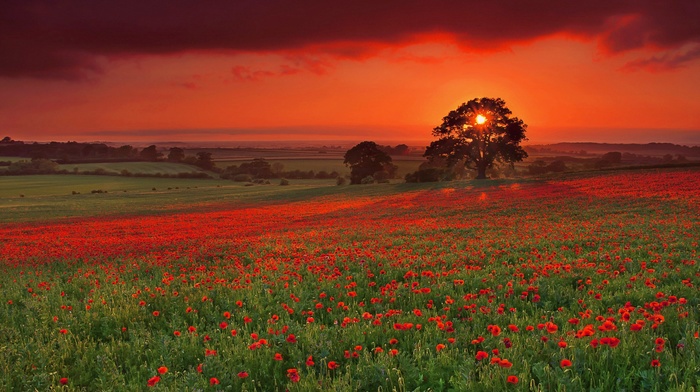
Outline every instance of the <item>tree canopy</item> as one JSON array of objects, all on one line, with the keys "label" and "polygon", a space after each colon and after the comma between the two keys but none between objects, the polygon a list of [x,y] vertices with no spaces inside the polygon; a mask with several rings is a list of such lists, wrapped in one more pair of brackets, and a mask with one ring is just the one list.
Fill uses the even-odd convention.
[{"label": "tree canopy", "polygon": [[351,184],[361,184],[363,179],[374,176],[378,173],[382,172],[386,172],[390,173],[395,171],[392,164],[392,159],[388,154],[381,150],[375,142],[367,141],[363,141],[347,151],[344,157],[344,165],[351,167]]},{"label": "tree canopy", "polygon": [[424,155],[430,159],[446,158],[449,165],[453,165],[462,160],[467,168],[477,170],[477,179],[486,179],[486,170],[493,167],[497,163],[512,163],[523,160],[528,155],[519,144],[526,139],[525,133],[527,125],[521,120],[516,117],[511,117],[512,112],[506,107],[505,101],[499,98],[476,98],[462,104],[443,118],[442,124],[434,128],[433,135],[439,138],[428,146]]}]

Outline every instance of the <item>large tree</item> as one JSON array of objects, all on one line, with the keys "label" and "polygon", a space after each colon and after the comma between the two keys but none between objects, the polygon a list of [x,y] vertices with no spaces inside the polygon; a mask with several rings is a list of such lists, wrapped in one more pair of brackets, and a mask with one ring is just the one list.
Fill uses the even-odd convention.
[{"label": "large tree", "polygon": [[360,184],[365,177],[374,176],[377,172],[390,171],[386,169],[393,169],[392,164],[392,158],[378,147],[375,142],[365,141],[358,144],[346,152],[344,156],[344,165],[351,167],[351,184]]},{"label": "large tree", "polygon": [[462,104],[443,118],[442,124],[434,128],[433,135],[439,138],[428,146],[424,155],[430,159],[445,158],[451,166],[462,160],[466,167],[477,171],[477,179],[486,179],[486,170],[499,163],[512,163],[523,160],[528,155],[519,144],[526,139],[525,133],[527,125],[521,120],[516,117],[511,117],[512,112],[506,107],[505,101],[499,98],[476,98]]}]

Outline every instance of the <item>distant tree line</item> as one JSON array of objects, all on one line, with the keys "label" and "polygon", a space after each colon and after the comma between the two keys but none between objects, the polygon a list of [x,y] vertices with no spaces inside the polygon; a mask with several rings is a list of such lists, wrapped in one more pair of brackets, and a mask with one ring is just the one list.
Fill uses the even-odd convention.
[{"label": "distant tree line", "polygon": [[256,179],[332,179],[340,177],[339,173],[335,171],[329,172],[322,170],[317,172],[313,170],[306,171],[300,170],[295,170],[285,171],[283,163],[277,162],[271,163],[263,158],[257,158],[250,162],[244,162],[239,165],[232,165],[227,167],[220,172],[220,177],[224,179],[228,179],[241,182],[249,182]]},{"label": "distant tree line", "polygon": [[[27,158],[32,160],[39,159],[51,160],[58,164],[89,163],[116,162],[151,162],[166,161],[193,165],[205,170],[217,171],[210,152],[199,152],[193,156],[187,156],[183,149],[175,147],[169,149],[167,157],[156,145],[151,145],[140,150],[130,145],[115,147],[102,143],[65,142],[33,143],[26,143],[22,141],[16,141],[9,137],[4,137],[0,142],[0,156],[9,156]],[[4,166],[10,166],[8,162],[0,162]]]}]

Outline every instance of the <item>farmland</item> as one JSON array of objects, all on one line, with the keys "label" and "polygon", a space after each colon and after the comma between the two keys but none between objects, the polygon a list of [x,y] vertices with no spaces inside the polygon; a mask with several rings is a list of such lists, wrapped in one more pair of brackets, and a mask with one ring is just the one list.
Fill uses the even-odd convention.
[{"label": "farmland", "polygon": [[[700,169],[678,169],[567,175],[548,179],[449,182],[434,184],[380,184],[365,186],[335,186],[333,181],[298,181],[289,186],[246,186],[215,180],[199,180],[72,176],[56,190],[53,176],[1,178],[0,267],[5,277],[0,282],[0,390],[144,390],[321,390],[600,390],[697,390],[700,385],[700,278],[697,249],[700,238]],[[109,192],[94,195],[87,189],[98,187]]]}]

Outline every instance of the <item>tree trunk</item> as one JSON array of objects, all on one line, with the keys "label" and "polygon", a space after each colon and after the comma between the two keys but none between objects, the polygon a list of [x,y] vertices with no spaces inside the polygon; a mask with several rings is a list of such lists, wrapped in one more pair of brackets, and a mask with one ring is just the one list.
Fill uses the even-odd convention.
[{"label": "tree trunk", "polygon": [[477,175],[476,179],[487,179],[486,174],[486,165],[479,164],[478,166],[477,164]]}]

